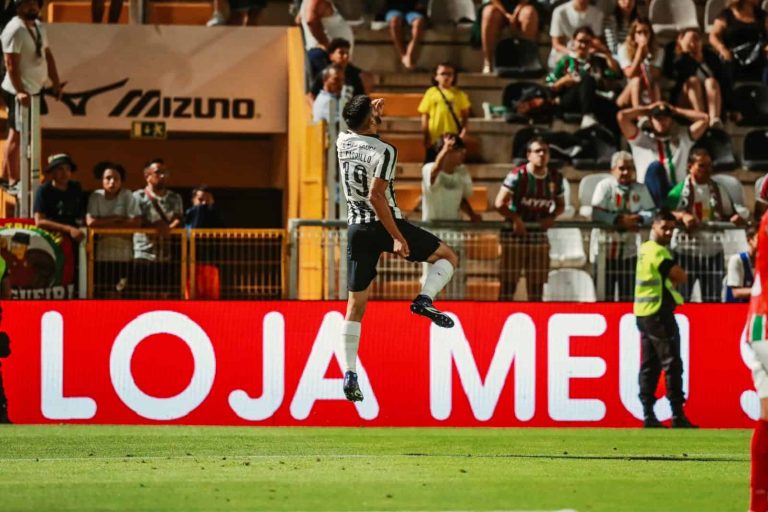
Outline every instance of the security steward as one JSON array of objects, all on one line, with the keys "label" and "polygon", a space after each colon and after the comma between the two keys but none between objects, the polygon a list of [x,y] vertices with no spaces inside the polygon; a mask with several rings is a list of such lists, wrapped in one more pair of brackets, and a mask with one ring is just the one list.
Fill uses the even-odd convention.
[{"label": "security steward", "polygon": [[680,336],[674,313],[676,306],[683,303],[682,295],[674,289],[688,280],[684,269],[677,265],[668,247],[673,235],[676,219],[669,210],[661,209],[654,217],[649,240],[642,244],[639,251],[636,277],[634,309],[638,328],[641,334],[641,365],[639,375],[640,400],[643,406],[645,428],[662,428],[666,427],[657,419],[653,409],[656,401],[656,390],[661,371],[664,370],[666,379],[666,394],[673,411],[672,428],[696,428],[686,417],[683,410],[685,399],[682,387],[683,366],[680,354]]}]

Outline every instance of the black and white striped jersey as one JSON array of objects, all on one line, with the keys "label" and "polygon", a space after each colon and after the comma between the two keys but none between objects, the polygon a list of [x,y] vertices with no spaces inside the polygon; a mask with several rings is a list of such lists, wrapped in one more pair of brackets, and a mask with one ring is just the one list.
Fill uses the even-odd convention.
[{"label": "black and white striped jersey", "polygon": [[403,219],[402,215],[395,201],[394,188],[394,181],[397,157],[397,151],[394,146],[381,140],[377,136],[361,135],[350,131],[346,131],[338,135],[337,144],[340,175],[348,207],[348,224],[358,224],[379,221],[368,198],[371,185],[375,177],[386,180],[389,184],[386,195],[389,206],[395,219]]}]

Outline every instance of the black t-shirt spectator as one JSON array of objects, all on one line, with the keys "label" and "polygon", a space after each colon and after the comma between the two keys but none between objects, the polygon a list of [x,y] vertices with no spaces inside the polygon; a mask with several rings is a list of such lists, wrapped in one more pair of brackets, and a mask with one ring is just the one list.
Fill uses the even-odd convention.
[{"label": "black t-shirt spectator", "polygon": [[63,191],[58,189],[53,186],[52,182],[46,182],[37,189],[34,200],[34,213],[40,213],[44,215],[46,219],[63,224],[73,226],[77,226],[79,221],[83,219],[85,212],[85,203],[83,199],[82,191],[79,183],[75,181],[69,181],[67,185],[67,189]]},{"label": "black t-shirt spectator", "polygon": [[[345,70],[344,85],[352,87],[353,91],[353,95],[365,94],[363,83],[361,77],[361,69],[351,64],[348,64]],[[311,92],[315,98],[323,88],[322,73],[319,73],[315,78],[312,85]]]}]

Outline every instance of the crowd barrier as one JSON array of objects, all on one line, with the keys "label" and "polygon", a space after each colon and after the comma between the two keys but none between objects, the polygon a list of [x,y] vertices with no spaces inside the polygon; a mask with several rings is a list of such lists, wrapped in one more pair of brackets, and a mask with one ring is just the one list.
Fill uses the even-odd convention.
[{"label": "crowd barrier", "polygon": [[[505,301],[565,301],[570,302],[629,301],[633,299],[637,249],[650,233],[646,229],[636,233],[616,230],[597,223],[565,221],[543,233],[537,224],[529,224],[526,237],[512,236],[508,224],[500,222],[414,222],[436,234],[459,254],[460,264],[451,281],[439,298],[444,300]],[[289,222],[290,255],[289,299],[346,299],[347,271],[347,225],[345,221],[295,220]],[[695,302],[720,302],[727,261],[733,254],[748,250],[745,230],[728,223],[709,223],[693,236],[677,230],[671,247],[692,276],[690,286],[685,292],[686,298]],[[387,300],[410,300],[419,292],[421,279],[425,272],[425,264],[412,263],[385,252],[379,261],[378,274],[372,286],[371,298]]]},{"label": "crowd barrier", "polygon": [[[365,316],[357,367],[364,401],[354,404],[345,400],[342,391],[341,329],[345,303],[340,301],[199,302],[185,301],[10,301],[3,304],[3,328],[10,336],[12,354],[1,362],[11,421],[20,423],[171,424],[353,426],[640,427],[642,411],[638,396],[639,338],[630,304],[605,304],[444,302],[441,306],[454,317],[457,326],[446,330],[410,313],[407,302],[372,302]],[[760,406],[746,361],[750,350],[742,339],[747,306],[735,304],[689,304],[677,309],[688,414],[692,421],[709,428],[751,428]],[[672,412],[663,397],[655,406],[660,420],[668,420]]]}]

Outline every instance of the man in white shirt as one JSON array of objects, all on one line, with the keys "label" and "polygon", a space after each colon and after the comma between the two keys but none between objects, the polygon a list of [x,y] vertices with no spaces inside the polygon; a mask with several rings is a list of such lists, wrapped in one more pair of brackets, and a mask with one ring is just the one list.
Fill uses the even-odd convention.
[{"label": "man in white shirt", "polygon": [[724,272],[724,254],[721,229],[706,229],[709,223],[729,223],[739,226],[745,225],[750,213],[743,205],[735,203],[725,187],[711,179],[712,161],[708,152],[703,149],[693,149],[689,157],[688,168],[689,176],[670,191],[667,200],[667,204],[679,222],[683,224],[685,230],[676,230],[672,245],[675,251],[680,257],[680,264],[690,275],[683,292],[686,301],[690,301],[693,285],[698,278],[703,302],[720,302]]},{"label": "man in white shirt", "polygon": [[597,272],[605,272],[605,300],[614,301],[614,289],[618,284],[619,302],[629,302],[633,301],[638,248],[640,243],[639,230],[640,226],[650,226],[656,210],[655,205],[646,186],[635,180],[635,169],[632,155],[624,150],[613,154],[611,165],[613,175],[599,183],[595,189],[592,200],[592,220],[614,227],[611,231],[596,230],[592,236],[593,254],[597,255]]},{"label": "man in white shirt", "polygon": [[4,62],[7,70],[2,83],[2,94],[8,110],[8,138],[4,153],[2,172],[3,179],[8,181],[9,190],[14,191],[19,178],[19,166],[20,123],[16,111],[16,101],[28,107],[32,96],[40,94],[46,84],[50,83],[53,91],[58,98],[61,94],[61,86],[53,55],[50,50],[44,25],[39,21],[40,7],[37,0],[15,0],[18,14],[8,23],[0,36],[4,57]]},{"label": "man in white shirt", "polygon": [[310,65],[310,73],[312,79],[329,64],[328,48],[331,40],[338,38],[343,38],[350,42],[350,54],[354,46],[354,35],[348,23],[339,12],[332,0],[303,0],[300,8],[299,15],[304,35],[305,45]]},{"label": "man in white shirt", "polygon": [[[618,114],[618,121],[621,132],[629,142],[637,171],[637,181],[646,184],[658,208],[663,205],[670,190],[687,177],[688,156],[695,142],[705,133],[709,126],[709,119],[706,113],[676,107],[661,101],[648,106],[621,110]],[[687,128],[680,126],[674,121],[673,116],[683,117],[691,123]],[[644,129],[639,128],[640,118],[651,118]]]},{"label": "man in white shirt", "polygon": [[[604,15],[601,10],[591,5],[588,0],[572,0],[555,8],[552,14],[550,29],[550,35],[552,43],[552,48],[548,60],[548,66],[551,70],[563,56],[570,53],[569,43],[576,29],[583,26],[589,26],[596,35],[602,33]],[[593,38],[593,44],[596,49],[600,50],[605,54],[611,53],[599,38]]]},{"label": "man in white shirt", "polygon": [[313,121],[317,123],[323,120],[328,124],[330,121],[330,107],[333,99],[335,99],[337,111],[335,118],[337,123],[340,118],[339,102],[344,84],[344,74],[342,68],[334,63],[326,67],[322,72],[323,88],[314,100],[313,107]]}]

